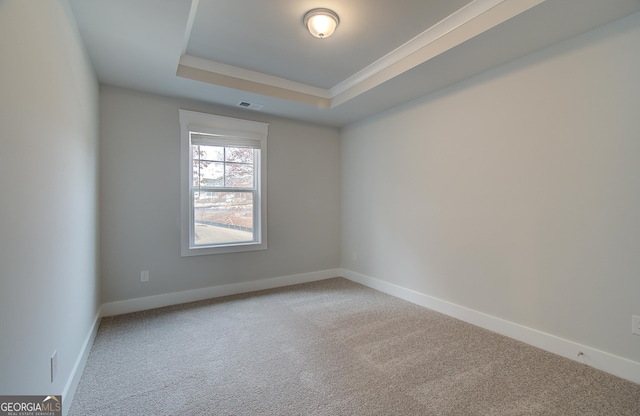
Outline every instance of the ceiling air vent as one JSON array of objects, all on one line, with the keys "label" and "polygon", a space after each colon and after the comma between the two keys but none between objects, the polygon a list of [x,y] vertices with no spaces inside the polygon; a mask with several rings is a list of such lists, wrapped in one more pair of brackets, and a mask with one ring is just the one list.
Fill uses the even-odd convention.
[{"label": "ceiling air vent", "polygon": [[252,103],[244,101],[242,101],[238,103],[238,106],[241,107],[253,110],[260,110],[263,106],[263,105]]}]

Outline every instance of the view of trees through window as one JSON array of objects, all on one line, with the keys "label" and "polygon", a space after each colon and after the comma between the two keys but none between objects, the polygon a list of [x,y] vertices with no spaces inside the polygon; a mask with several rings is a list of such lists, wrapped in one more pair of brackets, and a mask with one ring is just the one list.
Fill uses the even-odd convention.
[{"label": "view of trees through window", "polygon": [[254,193],[256,189],[254,170],[257,150],[249,148],[200,145],[192,145],[192,180],[194,219],[194,245],[204,245],[252,241],[254,224]]}]

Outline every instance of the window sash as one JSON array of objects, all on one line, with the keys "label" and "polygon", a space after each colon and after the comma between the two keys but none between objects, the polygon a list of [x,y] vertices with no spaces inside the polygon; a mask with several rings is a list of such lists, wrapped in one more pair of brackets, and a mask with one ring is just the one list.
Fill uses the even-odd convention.
[{"label": "window sash", "polygon": [[[189,244],[190,248],[200,248],[224,246],[241,245],[260,243],[259,200],[259,193],[257,189],[237,188],[204,187],[199,188],[193,187],[190,193],[190,221]],[[195,192],[227,193],[231,192],[236,193],[247,193],[252,195],[252,239],[235,242],[226,242],[203,244],[197,244],[195,241],[195,226],[196,222],[195,215]]]},{"label": "window sash", "polygon": [[[245,190],[250,189],[256,190],[260,188],[259,178],[261,174],[260,165],[260,149],[253,149],[253,163],[236,162],[232,162],[224,160],[220,161],[207,159],[194,159],[193,154],[193,146],[200,146],[203,144],[195,144],[191,143],[189,147],[190,152],[189,163],[192,167],[189,172],[190,177],[189,184],[190,189],[195,188],[199,188],[212,187],[205,185],[194,185],[194,176],[193,167],[194,161],[200,160],[206,162],[219,163],[224,165],[223,172],[224,181],[225,185],[227,182],[226,165],[249,165],[253,166],[253,170],[252,174],[253,178],[253,182],[252,187],[246,187],[236,188],[224,186],[216,186],[215,189],[241,189]],[[235,148],[240,147],[233,144],[226,143],[228,145],[214,145],[218,147],[231,148]]]},{"label": "window sash", "polygon": [[[182,257],[254,251],[267,249],[267,157],[268,123],[226,117],[180,109],[179,113],[180,125],[181,169],[180,236]],[[192,189],[197,189],[200,184],[200,192],[256,192],[251,196],[254,200],[254,215],[253,219],[255,236],[255,241],[241,244],[230,243],[214,246],[192,245],[193,211],[194,202]],[[228,147],[250,148],[258,150],[254,155],[254,186],[252,190],[250,181],[222,183],[218,180],[202,184],[194,183],[192,144]],[[209,216],[205,211],[198,211],[196,216],[204,221],[208,219],[227,221],[226,217]],[[217,242],[214,234],[208,234],[204,239],[198,228],[198,242]],[[198,201],[198,205],[207,206],[206,195],[202,195],[202,200]],[[240,209],[248,218],[250,205],[246,205],[245,209]],[[235,217],[231,216],[234,223],[248,227],[248,222],[235,222]],[[229,185],[225,187],[208,187],[214,185]],[[215,178],[219,178],[219,174],[216,170]],[[213,194],[212,203],[217,199]],[[245,237],[239,234],[239,240]],[[235,189],[241,185],[245,188]]]},{"label": "window sash", "polygon": [[[213,145],[227,148],[239,147],[235,138],[217,139],[214,145],[210,142],[204,143],[201,142],[193,143],[193,138],[197,133],[190,132],[191,141],[189,147],[189,163],[191,167],[189,171],[189,185],[190,189],[189,210],[189,248],[198,248],[235,246],[261,243],[260,212],[260,185],[259,181],[260,163],[260,149],[254,148],[253,157],[253,188],[242,188],[221,186],[194,185],[194,178],[193,165],[194,161],[193,152],[193,146],[204,145]],[[195,192],[238,193],[248,193],[252,194],[252,239],[238,242],[225,242],[205,244],[196,244],[195,237],[195,226],[196,222],[195,215]]]}]

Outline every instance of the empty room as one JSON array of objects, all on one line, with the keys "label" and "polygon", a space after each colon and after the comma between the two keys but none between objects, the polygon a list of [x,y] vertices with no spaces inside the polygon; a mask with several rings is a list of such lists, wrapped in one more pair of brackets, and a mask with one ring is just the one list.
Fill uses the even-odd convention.
[{"label": "empty room", "polygon": [[633,415],[640,412],[640,0],[0,0],[0,243],[0,415]]}]

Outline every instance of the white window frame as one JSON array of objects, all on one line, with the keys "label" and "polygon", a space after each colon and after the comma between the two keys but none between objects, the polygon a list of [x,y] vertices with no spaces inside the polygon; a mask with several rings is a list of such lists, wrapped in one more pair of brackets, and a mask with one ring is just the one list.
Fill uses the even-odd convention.
[{"label": "white window frame", "polygon": [[[181,257],[251,251],[267,249],[267,147],[268,123],[263,123],[214,115],[180,109],[179,114],[181,137],[181,205],[180,213],[181,243]],[[253,202],[259,211],[258,215],[254,215],[254,230],[255,240],[251,242],[234,243],[206,246],[196,246],[191,244],[192,239],[191,232],[193,228],[193,200],[191,192],[192,178],[192,157],[190,132],[210,134],[218,137],[219,142],[229,147],[250,143],[254,147],[259,149],[259,160],[256,160],[256,193],[258,200]]]}]

